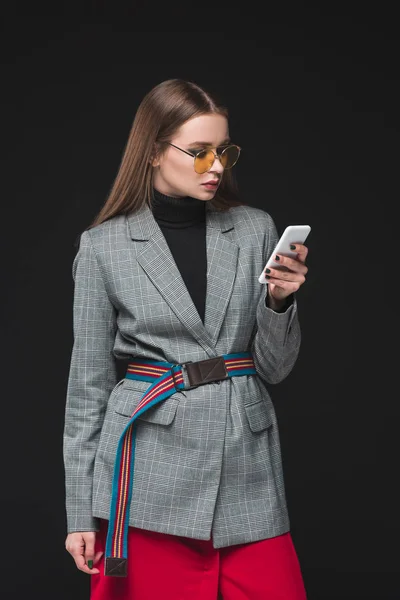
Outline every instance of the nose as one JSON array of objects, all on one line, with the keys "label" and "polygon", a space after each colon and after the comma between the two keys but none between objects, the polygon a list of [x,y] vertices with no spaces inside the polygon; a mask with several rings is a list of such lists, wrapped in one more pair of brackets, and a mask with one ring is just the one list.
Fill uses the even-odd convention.
[{"label": "nose", "polygon": [[224,170],[224,168],[218,156],[214,160],[213,164],[210,169],[209,172],[213,172],[221,174]]}]

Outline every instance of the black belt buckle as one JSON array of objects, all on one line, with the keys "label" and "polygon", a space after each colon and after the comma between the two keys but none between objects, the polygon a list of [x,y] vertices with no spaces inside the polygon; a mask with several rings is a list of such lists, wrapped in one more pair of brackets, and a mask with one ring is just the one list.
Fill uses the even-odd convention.
[{"label": "black belt buckle", "polygon": [[224,358],[220,356],[213,358],[199,361],[183,363],[183,365],[186,371],[190,386],[184,388],[189,389],[211,382],[229,378]]}]

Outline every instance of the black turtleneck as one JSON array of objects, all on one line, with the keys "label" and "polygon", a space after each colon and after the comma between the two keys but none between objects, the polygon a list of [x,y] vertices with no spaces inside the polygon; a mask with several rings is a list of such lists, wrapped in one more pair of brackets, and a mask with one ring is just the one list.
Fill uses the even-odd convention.
[{"label": "black turtleneck", "polygon": [[153,195],[152,206],[153,214],[168,244],[174,259],[199,314],[204,323],[205,304],[207,280],[206,229],[206,201],[199,200],[188,196],[179,198],[165,195],[153,188]]},{"label": "black turtleneck", "polygon": [[[153,187],[153,214],[163,233],[178,268],[199,314],[204,324],[205,302],[207,286],[206,223],[206,202],[190,197],[178,198],[164,195]],[[282,309],[276,309],[275,312],[284,312],[293,301],[293,295],[290,295]],[[267,292],[265,298],[265,307],[269,306]]]}]

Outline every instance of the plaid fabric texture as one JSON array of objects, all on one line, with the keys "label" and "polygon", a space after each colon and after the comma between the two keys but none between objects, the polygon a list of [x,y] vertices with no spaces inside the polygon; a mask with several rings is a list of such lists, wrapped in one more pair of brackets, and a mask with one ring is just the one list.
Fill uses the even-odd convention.
[{"label": "plaid fabric texture", "polygon": [[258,277],[279,238],[271,215],[261,209],[247,206],[232,207],[225,213],[206,205],[207,289],[204,324],[199,316],[163,235],[148,206],[131,215],[119,215],[83,233],[72,269],[75,284],[73,310],[74,337],[67,389],[64,434],[67,532],[99,530],[99,518],[109,518],[113,468],[119,438],[149,384],[145,381],[118,379],[115,359],[145,358],[176,363],[201,360],[229,353],[251,351],[257,372],[176,392],[162,403],[151,408],[138,418],[135,451],[135,479],[130,508],[130,525],[155,531],[200,539],[213,539],[215,548],[273,537],[289,530],[277,419],[267,384],[277,384],[291,372],[297,358],[301,340],[296,297],[284,313],[276,313],[265,305],[266,286],[258,282]]}]

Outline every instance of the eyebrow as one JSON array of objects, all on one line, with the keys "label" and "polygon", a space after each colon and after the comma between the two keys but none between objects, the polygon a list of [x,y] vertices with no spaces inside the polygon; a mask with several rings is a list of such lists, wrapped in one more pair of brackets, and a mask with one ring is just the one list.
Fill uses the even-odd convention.
[{"label": "eyebrow", "polygon": [[[189,144],[187,145],[192,146],[199,145],[206,146],[213,146],[212,142],[198,141],[196,141]],[[219,146],[221,146],[227,143],[230,143],[230,138],[226,138]]]}]

